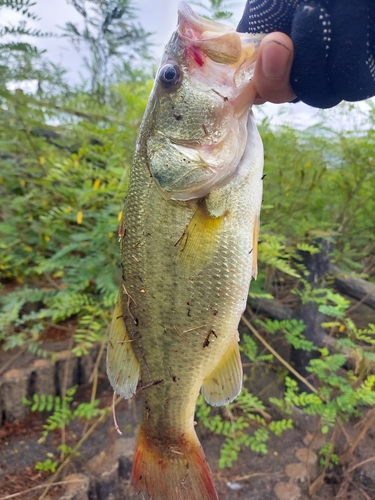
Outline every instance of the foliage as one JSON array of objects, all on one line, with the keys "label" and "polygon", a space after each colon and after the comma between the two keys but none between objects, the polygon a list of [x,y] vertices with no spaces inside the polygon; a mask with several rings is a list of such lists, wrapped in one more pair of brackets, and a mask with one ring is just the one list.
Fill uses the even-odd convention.
[{"label": "foliage", "polygon": [[[224,436],[225,439],[221,447],[219,463],[219,467],[223,468],[232,466],[237,459],[242,448],[246,447],[257,453],[265,454],[268,452],[266,444],[270,437],[270,432],[278,436],[286,430],[294,428],[292,419],[268,420],[272,417],[265,412],[265,406],[261,400],[252,394],[244,387],[241,393],[234,402],[226,406],[225,410],[226,418],[219,413],[213,414],[214,410],[206,403],[201,395],[197,404],[196,416],[203,425],[211,432]],[[256,428],[250,433],[251,427]]]},{"label": "foliage", "polygon": [[88,56],[84,56],[84,63],[89,72],[91,79],[91,92],[104,101],[109,84],[113,82],[113,75],[119,68],[124,78],[123,69],[130,73],[130,66],[136,54],[142,58],[147,57],[148,38],[149,36],[139,24],[135,22],[135,9],[131,0],[70,0],[75,9],[82,16],[83,27],[78,23],[68,22],[65,27],[65,36],[69,37],[77,49],[87,48]]},{"label": "foliage", "polygon": [[[87,422],[89,422],[96,417],[105,415],[107,410],[98,408],[99,400],[93,398],[93,392],[90,402],[83,402],[76,404],[76,408],[72,410],[72,404],[77,391],[77,387],[67,388],[65,397],[41,394],[43,395],[34,394],[31,400],[24,398],[23,403],[28,406],[32,412],[45,412],[52,413],[47,417],[43,427],[43,431],[38,443],[40,444],[45,442],[50,432],[65,429],[75,418]],[[38,470],[54,473],[60,464],[60,460],[53,460],[54,456],[52,453],[47,453],[47,457],[45,461],[36,463],[35,468]],[[56,450],[61,452],[61,457],[80,454],[63,441],[60,445],[58,445]]]},{"label": "foliage", "polygon": [[204,3],[200,1],[190,1],[191,4],[200,8],[207,13],[209,13],[203,16],[214,20],[220,21],[224,20],[231,19],[233,15],[232,9],[239,3],[223,0],[209,0],[209,5],[207,5],[207,2]]},{"label": "foliage", "polygon": [[31,412],[47,412],[51,413],[43,427],[44,430],[42,436],[39,440],[40,443],[46,441],[49,432],[64,428],[75,418],[80,418],[89,420],[101,414],[103,412],[97,408],[99,401],[95,400],[89,403],[84,402],[79,404],[73,412],[71,405],[78,387],[74,387],[66,390],[66,395],[62,398],[59,396],[34,394],[32,400],[24,399],[23,401],[25,405],[30,406]]},{"label": "foliage", "polygon": [[34,469],[46,472],[50,472],[54,473],[56,470],[58,466],[59,462],[56,460],[52,460],[54,457],[52,453],[47,453],[47,457],[45,461],[41,462],[37,462]]},{"label": "foliage", "polygon": [[330,469],[332,469],[336,464],[337,466],[340,462],[338,455],[334,452],[334,446],[332,442],[333,441],[327,441],[322,447],[319,451],[319,454],[321,457],[319,462],[322,467],[326,466]]},{"label": "foliage", "polygon": [[37,16],[30,9],[36,4],[30,0],[0,0],[0,12],[5,9],[9,9],[19,14],[21,19],[16,26],[4,26],[0,27],[0,38],[2,39],[6,38],[5,42],[2,40],[0,44],[0,54],[4,57],[4,53],[11,54],[15,52],[31,52],[36,53],[37,51],[33,45],[19,40],[19,36],[26,37],[35,37],[46,36],[46,34],[37,29],[31,27],[27,25],[27,21],[34,21],[38,20]]},{"label": "foliage", "polygon": [[[112,107],[97,105],[84,96],[74,95],[64,101],[64,113],[53,102],[50,109],[41,109],[41,101],[34,96],[8,94],[4,96],[0,123],[3,129],[0,144],[4,160],[0,182],[0,195],[3,201],[0,211],[0,279],[10,282],[17,282],[22,286],[0,298],[3,310],[0,315],[1,335],[6,349],[27,343],[35,350],[39,335],[46,325],[78,315],[77,339],[83,335],[89,343],[95,341],[105,330],[118,289],[116,278],[118,263],[117,229],[123,196],[126,189],[131,158],[138,127],[151,85],[147,82],[118,85]],[[51,127],[47,122],[58,117],[61,123],[60,127]],[[6,127],[9,120],[13,121],[13,128]]]},{"label": "foliage", "polygon": [[303,334],[305,329],[305,325],[302,320],[295,319],[278,321],[276,320],[270,320],[268,319],[264,321],[257,319],[257,323],[262,326],[267,333],[274,334],[278,332],[282,332],[285,336],[285,340],[296,349],[302,349],[306,351],[312,351],[317,349],[311,341],[307,340]]},{"label": "foliage", "polygon": [[[266,154],[265,169],[267,176],[264,182],[264,203],[262,213],[262,231],[269,231],[295,241],[304,241],[310,232],[318,230],[335,236],[337,262],[350,265],[374,253],[375,241],[374,213],[375,205],[373,190],[375,172],[373,152],[375,143],[374,115],[370,104],[363,119],[370,125],[365,129],[355,129],[349,132],[336,132],[332,129],[326,130],[322,127],[317,127],[301,132],[286,126],[272,129],[266,119],[260,128]],[[349,120],[351,115],[361,112],[357,109],[342,105],[337,112],[337,119]]]}]

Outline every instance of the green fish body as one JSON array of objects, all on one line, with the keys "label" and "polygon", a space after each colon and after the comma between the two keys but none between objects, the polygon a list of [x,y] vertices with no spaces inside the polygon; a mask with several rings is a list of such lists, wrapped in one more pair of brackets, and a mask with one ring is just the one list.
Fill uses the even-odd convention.
[{"label": "green fish body", "polygon": [[140,383],[143,406],[143,413],[134,458],[132,482],[136,490],[147,493],[153,500],[212,500],[217,498],[210,471],[194,429],[194,411],[200,389],[209,404],[222,405],[233,400],[241,390],[242,369],[238,346],[238,324],[246,304],[251,277],[256,275],[256,251],[262,190],[263,148],[250,109],[255,93],[251,80],[256,54],[257,41],[253,36],[237,33],[231,28],[196,16],[182,3],[179,13],[179,24],[165,51],[139,134],[122,221],[121,253],[122,281],[119,299],[112,321],[107,354],[108,375],[114,390],[125,398],[131,398]]}]

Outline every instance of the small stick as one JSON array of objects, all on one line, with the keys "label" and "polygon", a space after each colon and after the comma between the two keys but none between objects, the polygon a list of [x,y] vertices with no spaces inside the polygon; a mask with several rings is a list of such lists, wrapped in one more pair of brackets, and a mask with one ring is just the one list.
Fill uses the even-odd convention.
[{"label": "small stick", "polygon": [[[14,498],[38,489],[45,488],[44,484],[40,485],[37,485],[27,490],[25,490],[12,494],[0,498],[0,500],[6,500]],[[85,480],[81,479],[77,479],[73,480],[69,480],[51,483],[50,486],[59,486],[67,484],[79,482],[83,482]]]},{"label": "small stick", "polygon": [[189,344],[190,343],[188,339],[186,339],[181,335],[176,326],[173,327],[174,330],[181,339],[182,340],[187,343]]},{"label": "small stick", "polygon": [[320,397],[324,400],[319,394],[316,388],[311,384],[301,375],[271,347],[268,343],[250,323],[245,316],[242,316],[242,320],[249,329],[264,346],[294,375],[300,380],[314,393]]},{"label": "small stick", "polygon": [[112,414],[115,427],[115,428],[119,435],[123,435],[123,434],[119,428],[116,417],[115,409],[116,393],[114,390],[112,401]]},{"label": "small stick", "polygon": [[182,333],[185,333],[200,329],[201,328],[208,326],[206,325],[208,324],[203,324],[205,325],[202,325],[188,329],[183,331]]}]

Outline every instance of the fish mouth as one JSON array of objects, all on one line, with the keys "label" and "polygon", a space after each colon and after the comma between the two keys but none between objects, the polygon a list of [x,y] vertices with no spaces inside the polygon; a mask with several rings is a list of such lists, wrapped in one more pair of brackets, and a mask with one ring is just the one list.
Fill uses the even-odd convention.
[{"label": "fish mouth", "polygon": [[205,57],[207,57],[215,62],[228,65],[241,63],[241,60],[249,59],[255,53],[257,46],[262,38],[262,35],[252,35],[236,32],[235,27],[222,24],[196,15],[186,3],[182,2],[179,6],[178,15],[178,26],[177,30],[180,36],[185,43],[188,56],[192,57],[199,66],[203,66]]}]

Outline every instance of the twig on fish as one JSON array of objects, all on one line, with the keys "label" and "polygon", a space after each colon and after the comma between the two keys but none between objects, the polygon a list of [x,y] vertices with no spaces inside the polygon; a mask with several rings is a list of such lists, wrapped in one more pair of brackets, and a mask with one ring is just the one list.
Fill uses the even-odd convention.
[{"label": "twig on fish", "polygon": [[163,381],[162,379],[157,379],[159,380],[153,381],[149,383],[144,386],[141,386],[139,390],[140,390],[140,391],[148,388],[152,386],[157,385]]},{"label": "twig on fish", "polygon": [[186,230],[187,226],[186,225],[185,229],[182,234],[174,244],[174,247],[176,247],[181,241],[185,235],[186,234]]},{"label": "twig on fish", "polygon": [[136,256],[132,254],[131,256],[138,264],[140,262],[138,258],[137,260],[137,257],[134,257]]},{"label": "twig on fish", "polygon": [[170,449],[171,452],[179,455],[183,455],[183,453],[172,449]]},{"label": "twig on fish", "polygon": [[220,93],[216,90],[214,89],[210,89],[225,101],[223,102],[227,102],[228,101],[228,97],[225,96]]},{"label": "twig on fish", "polygon": [[138,306],[134,298],[130,295],[126,289],[125,285],[123,283],[122,285],[123,291],[125,295],[126,295],[129,302],[129,304],[131,300],[135,305],[137,308]]},{"label": "twig on fish", "polygon": [[123,434],[119,428],[116,417],[115,409],[116,393],[114,390],[112,401],[112,414],[115,427],[115,428],[119,435],[121,435]]},{"label": "twig on fish", "polygon": [[190,343],[188,339],[186,339],[181,335],[176,326],[173,327],[174,330],[181,339],[182,340],[187,343],[189,344]]},{"label": "twig on fish", "polygon": [[183,331],[182,333],[185,333],[200,329],[201,328],[203,328],[207,326],[207,324],[204,324],[202,325],[188,329]]},{"label": "twig on fish", "polygon": [[135,325],[138,325],[138,319],[135,317],[130,309],[131,302],[133,302],[136,308],[138,306],[135,300],[128,292],[124,284],[122,284],[124,294],[127,296],[127,308],[130,315]]}]

